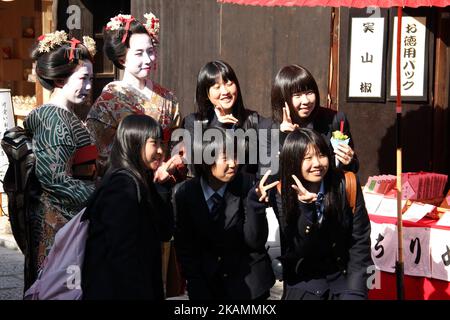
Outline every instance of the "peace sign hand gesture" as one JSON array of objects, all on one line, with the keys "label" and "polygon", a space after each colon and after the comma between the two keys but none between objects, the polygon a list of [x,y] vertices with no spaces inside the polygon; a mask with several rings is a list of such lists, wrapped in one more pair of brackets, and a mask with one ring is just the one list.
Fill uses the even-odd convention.
[{"label": "peace sign hand gesture", "polygon": [[272,188],[276,186],[279,182],[280,181],[276,181],[271,183],[267,185],[264,185],[267,179],[271,172],[271,170],[268,170],[260,181],[257,188],[255,190],[258,197],[259,202],[268,202],[268,195],[267,191]]},{"label": "peace sign hand gesture", "polygon": [[172,157],[166,162],[161,164],[157,169],[155,172],[154,177],[154,182],[160,183],[160,184],[165,182],[168,180],[175,170],[177,166],[183,163],[182,157],[178,154],[177,154]]},{"label": "peace sign hand gesture", "polygon": [[293,124],[290,115],[290,110],[288,105],[286,101],[285,103],[285,107],[283,107],[283,121],[280,125],[280,131],[285,132],[289,132],[293,131],[300,126],[296,125],[298,124]]},{"label": "peace sign hand gesture", "polygon": [[317,195],[316,193],[312,193],[305,189],[304,187],[298,178],[294,175],[291,175],[295,182],[295,185],[290,186],[297,192],[297,196],[299,201],[305,203],[311,203],[316,201],[317,199]]},{"label": "peace sign hand gesture", "polygon": [[219,122],[223,123],[227,123],[234,124],[238,122],[238,119],[236,118],[231,114],[227,115],[224,110],[222,106],[218,105],[214,107],[214,110],[215,112]]}]

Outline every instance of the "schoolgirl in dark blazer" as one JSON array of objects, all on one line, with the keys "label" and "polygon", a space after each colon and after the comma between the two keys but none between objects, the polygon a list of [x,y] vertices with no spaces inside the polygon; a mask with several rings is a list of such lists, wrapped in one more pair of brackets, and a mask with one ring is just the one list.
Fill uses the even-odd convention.
[{"label": "schoolgirl in dark blazer", "polygon": [[[187,130],[190,135],[191,144],[185,147],[193,147],[193,141],[202,137],[194,137],[195,130],[195,126],[199,126],[198,134],[202,133],[206,129],[212,127],[219,127],[225,129],[241,129],[245,132],[253,129],[257,138],[257,132],[258,124],[261,118],[257,112],[246,108],[242,97],[241,90],[238,79],[235,72],[229,64],[220,60],[207,62],[198,73],[196,92],[196,104],[197,108],[196,112],[190,114],[185,117],[182,122],[181,127]],[[252,174],[256,173],[258,159],[253,162],[248,159],[241,169]],[[257,155],[257,142],[253,141],[249,147],[254,147],[253,155]],[[190,175],[194,175],[195,171],[190,164]]]},{"label": "schoolgirl in dark blazer", "polygon": [[170,240],[173,232],[173,219],[171,206],[161,199],[154,185],[152,174],[158,167],[163,155],[161,147],[162,130],[156,120],[146,115],[129,115],[120,122],[113,145],[110,161],[110,167],[86,209],[90,221],[82,274],[82,282],[83,300],[129,300],[164,300],[164,294],[162,278],[161,242]]},{"label": "schoolgirl in dark blazer", "polygon": [[286,138],[280,156],[280,181],[266,183],[271,172],[267,172],[257,187],[250,190],[248,198],[248,210],[250,215],[264,216],[267,205],[272,206],[280,224],[281,255],[278,259],[282,262],[285,287],[284,298],[293,300],[306,299],[366,299],[368,290],[367,284],[368,272],[367,268],[372,265],[370,245],[370,224],[359,182],[357,188],[356,209],[354,214],[346,199],[345,188],[345,179],[341,170],[334,168],[329,148],[321,135],[309,129],[295,129]]},{"label": "schoolgirl in dark blazer", "polygon": [[[225,143],[226,135],[224,130],[215,128],[222,138],[202,144],[202,150],[215,150],[212,163],[204,160],[202,164],[196,165],[197,176],[182,183],[174,194],[175,228],[175,245],[183,276],[187,281],[187,289],[190,300],[209,299],[266,299],[269,295],[269,291],[275,282],[270,260],[265,248],[268,231],[267,221],[256,222],[257,216],[248,216],[246,212],[246,197],[254,182],[253,176],[237,171],[237,164],[235,158],[226,156]],[[258,223],[263,225],[256,233],[254,226]]]},{"label": "schoolgirl in dark blazer", "polygon": [[[320,106],[320,96],[317,84],[311,73],[304,67],[297,65],[289,65],[280,69],[275,78],[271,92],[272,117],[268,118],[262,118],[259,124],[259,129],[264,129],[268,130],[261,143],[267,146],[267,156],[273,160],[268,164],[260,164],[258,172],[262,175],[271,167],[273,176],[279,174],[272,168],[278,168],[278,162],[275,167],[272,161],[279,161],[278,151],[280,151],[288,134],[296,128],[307,128],[312,129],[321,134],[325,139],[332,153],[332,161],[338,160],[338,167],[347,171],[357,172],[359,168],[359,161],[354,150],[354,143],[350,128],[350,124],[345,114],[340,111],[338,112],[331,109]],[[343,125],[343,133],[348,136],[350,140],[348,145],[340,145],[338,149],[333,152],[333,148],[330,141],[333,132],[341,129],[341,121]],[[273,132],[274,129],[278,134],[278,148],[272,147],[273,141],[270,136]]]}]

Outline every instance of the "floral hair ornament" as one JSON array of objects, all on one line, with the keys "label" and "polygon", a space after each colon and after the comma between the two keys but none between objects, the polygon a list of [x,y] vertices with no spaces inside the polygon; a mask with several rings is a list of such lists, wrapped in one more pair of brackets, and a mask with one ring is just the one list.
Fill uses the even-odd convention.
[{"label": "floral hair ornament", "polygon": [[[79,40],[73,37],[70,41],[65,31],[55,31],[54,33],[50,33],[42,35],[37,38],[38,42],[38,51],[41,53],[51,52],[50,51],[65,44],[70,44],[70,52],[68,58],[71,62],[76,56],[76,46],[81,43]],[[88,36],[84,36],[82,44],[86,47],[90,54],[92,59],[96,53],[96,43],[92,38]]]},{"label": "floral hair ornament", "polygon": [[152,12],[144,14],[144,18],[146,19],[144,26],[149,34],[155,42],[158,42],[158,38],[160,29],[160,21]]},{"label": "floral hair ornament", "polygon": [[124,44],[128,36],[128,32],[130,27],[131,22],[135,21],[134,17],[130,15],[124,15],[120,14],[110,19],[110,23],[109,21],[106,26],[106,30],[110,30],[113,31],[121,29],[119,28],[123,28],[125,29],[125,33],[122,38],[121,42]]},{"label": "floral hair ornament", "polygon": [[92,59],[94,57],[97,51],[96,48],[96,44],[95,40],[88,36],[83,36],[83,44],[88,50],[91,55]]},{"label": "floral hair ornament", "polygon": [[55,31],[55,32],[42,35],[37,39],[39,43],[38,47],[38,51],[41,53],[49,52],[55,48],[62,45],[63,44],[68,41],[68,37],[65,31]]}]

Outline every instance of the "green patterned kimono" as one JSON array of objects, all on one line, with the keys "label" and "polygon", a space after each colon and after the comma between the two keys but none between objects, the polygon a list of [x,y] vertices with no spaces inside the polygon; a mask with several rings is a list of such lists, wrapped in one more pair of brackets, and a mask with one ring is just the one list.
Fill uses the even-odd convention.
[{"label": "green patterned kimono", "polygon": [[26,269],[32,273],[39,270],[53,243],[56,232],[85,206],[89,197],[94,190],[94,184],[90,181],[75,179],[72,173],[72,162],[77,151],[81,148],[91,144],[90,136],[86,128],[77,116],[71,112],[53,105],[47,104],[33,110],[24,122],[24,127],[33,134],[33,150],[36,156],[36,176],[41,185],[42,191],[37,202],[30,205],[30,220],[32,231],[31,237],[33,245],[29,263]]}]

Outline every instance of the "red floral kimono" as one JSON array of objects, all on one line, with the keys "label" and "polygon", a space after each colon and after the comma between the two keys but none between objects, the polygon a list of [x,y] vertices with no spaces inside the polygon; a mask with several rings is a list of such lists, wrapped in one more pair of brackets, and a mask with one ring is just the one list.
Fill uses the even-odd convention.
[{"label": "red floral kimono", "polygon": [[160,123],[164,134],[163,141],[166,148],[166,156],[168,156],[167,146],[170,139],[171,132],[179,126],[180,122],[180,116],[178,108],[178,102],[174,94],[168,90],[153,82],[150,82],[151,86],[142,90],[121,81],[115,81],[106,85],[101,94],[91,108],[87,117],[86,122],[88,128],[91,134],[92,138],[98,149],[99,155],[97,163],[99,175],[103,175],[105,166],[111,150],[114,137],[120,121],[129,114],[146,114],[152,117]]}]

